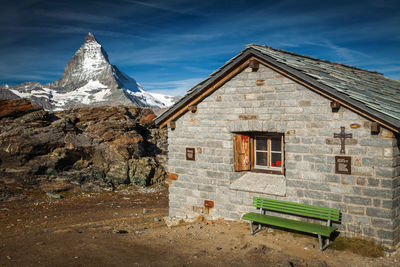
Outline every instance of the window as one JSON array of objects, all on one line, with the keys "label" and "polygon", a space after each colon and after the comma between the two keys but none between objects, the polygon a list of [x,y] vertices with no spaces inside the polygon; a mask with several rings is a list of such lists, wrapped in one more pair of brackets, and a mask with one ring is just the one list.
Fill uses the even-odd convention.
[{"label": "window", "polygon": [[255,145],[254,154],[255,162],[254,167],[261,169],[280,169],[282,165],[282,147],[281,138],[277,137],[259,136],[255,136],[254,139]]},{"label": "window", "polygon": [[249,170],[259,172],[266,172],[270,173],[283,174],[284,167],[283,138],[283,134],[273,133],[243,133],[234,135],[235,171],[242,171]]}]

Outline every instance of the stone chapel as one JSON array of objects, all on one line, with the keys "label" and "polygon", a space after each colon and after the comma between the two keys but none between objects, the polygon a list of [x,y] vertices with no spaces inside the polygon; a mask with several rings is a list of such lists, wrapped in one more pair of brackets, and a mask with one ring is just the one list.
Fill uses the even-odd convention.
[{"label": "stone chapel", "polygon": [[400,154],[400,82],[385,77],[379,73],[258,45],[248,45],[245,49],[203,81],[188,91],[184,97],[154,120],[159,127],[168,127],[168,168],[170,181],[169,194],[169,216],[190,220],[200,215],[210,219],[222,218],[240,221],[242,214],[255,210],[251,200],[256,196],[341,209],[342,219],[339,228],[342,235],[362,237],[392,248],[400,242]]}]

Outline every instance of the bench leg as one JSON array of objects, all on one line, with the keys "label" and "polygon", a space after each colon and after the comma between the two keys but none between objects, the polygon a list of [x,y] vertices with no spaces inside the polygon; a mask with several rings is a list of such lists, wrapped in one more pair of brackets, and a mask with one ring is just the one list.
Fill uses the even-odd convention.
[{"label": "bench leg", "polygon": [[261,231],[262,226],[260,225],[262,224],[259,224],[257,229],[255,231],[253,228],[253,221],[249,221],[251,234],[254,235],[258,232]]},{"label": "bench leg", "polygon": [[320,251],[322,251],[328,247],[330,243],[330,241],[329,236],[326,240],[325,244],[323,246],[323,241],[321,235],[318,235],[318,239],[319,243]]}]

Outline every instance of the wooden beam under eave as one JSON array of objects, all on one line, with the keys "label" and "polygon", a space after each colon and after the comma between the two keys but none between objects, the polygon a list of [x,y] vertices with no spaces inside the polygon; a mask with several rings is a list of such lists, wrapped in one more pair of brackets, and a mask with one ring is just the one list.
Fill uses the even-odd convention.
[{"label": "wooden beam under eave", "polygon": [[380,132],[380,125],[376,122],[372,122],[371,127],[371,134],[379,134]]},{"label": "wooden beam under eave", "polygon": [[167,127],[173,130],[176,128],[176,122],[174,121],[168,121],[167,126]]},{"label": "wooden beam under eave", "polygon": [[191,105],[193,106],[189,106],[188,109],[190,111],[193,113],[195,113],[197,110],[197,106],[195,105]]},{"label": "wooden beam under eave", "polygon": [[340,110],[341,104],[339,102],[335,101],[331,101],[330,105],[332,110],[332,112],[338,112],[339,108]]},{"label": "wooden beam under eave", "polygon": [[256,60],[251,60],[249,64],[249,66],[252,70],[253,72],[257,72],[259,68],[259,62]]},{"label": "wooden beam under eave", "polygon": [[226,75],[220,79],[215,83],[210,85],[203,93],[201,93],[182,107],[170,117],[162,123],[160,124],[159,128],[163,128],[169,121],[174,120],[175,120],[186,112],[188,111],[188,107],[197,105],[197,104],[209,95],[215,91],[229,80],[234,76],[244,69],[249,65],[252,60],[256,60],[260,62],[260,60],[253,56],[231,70],[228,70]]}]

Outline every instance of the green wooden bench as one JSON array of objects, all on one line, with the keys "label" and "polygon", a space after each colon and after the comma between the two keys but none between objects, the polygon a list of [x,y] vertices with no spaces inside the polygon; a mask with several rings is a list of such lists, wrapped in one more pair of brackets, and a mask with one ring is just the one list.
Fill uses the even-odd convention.
[{"label": "green wooden bench", "polygon": [[[242,220],[248,220],[250,224],[250,229],[252,236],[261,230],[261,224],[265,224],[303,232],[314,234],[318,235],[320,250],[322,251],[329,245],[330,239],[329,241],[330,236],[337,228],[331,226],[331,221],[340,222],[340,210],[329,208],[309,205],[277,200],[269,199],[258,197],[253,197],[253,206],[260,209],[260,213],[251,212],[242,216]],[[327,225],[306,222],[284,218],[268,215],[265,214],[265,210],[268,210],[285,214],[296,215],[302,217],[312,218],[327,221]],[[258,229],[254,230],[253,227],[254,222],[259,224]],[[323,244],[323,237],[327,238],[325,244]]]}]

